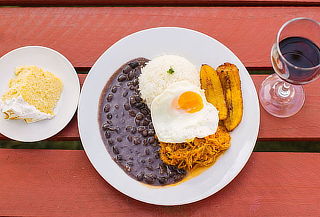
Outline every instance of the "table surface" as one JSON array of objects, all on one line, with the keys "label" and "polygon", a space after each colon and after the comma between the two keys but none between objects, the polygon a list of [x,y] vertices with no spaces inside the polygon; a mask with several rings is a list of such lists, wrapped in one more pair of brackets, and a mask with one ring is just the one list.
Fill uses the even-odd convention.
[{"label": "table surface", "polygon": [[[177,206],[157,206],[139,202],[120,193],[102,179],[92,166],[83,150],[0,149],[0,216],[223,216],[320,216],[320,166],[320,153],[264,152],[254,152],[245,167],[233,181],[219,192],[205,199],[192,204]],[[86,74],[97,59],[105,50],[122,37],[137,31],[153,27],[166,26],[177,26],[197,30],[215,38],[230,48],[244,63],[251,75],[257,89],[265,78],[272,70],[269,58],[270,49],[279,28],[286,21],[295,17],[309,17],[320,21],[320,0],[244,0],[240,1],[230,0],[222,1],[208,0],[73,0],[0,0],[0,6],[0,56],[15,48],[28,45],[39,45],[53,48],[67,57],[78,71],[81,85],[86,78]],[[261,107],[261,121],[258,141],[282,141],[287,147],[299,140],[312,143],[320,141],[320,79],[310,84],[304,86],[306,93],[306,101],[302,110],[293,117],[281,119],[270,116]],[[76,117],[67,126],[59,134],[47,140],[60,141],[80,141]],[[0,144],[9,139],[0,134]]]}]

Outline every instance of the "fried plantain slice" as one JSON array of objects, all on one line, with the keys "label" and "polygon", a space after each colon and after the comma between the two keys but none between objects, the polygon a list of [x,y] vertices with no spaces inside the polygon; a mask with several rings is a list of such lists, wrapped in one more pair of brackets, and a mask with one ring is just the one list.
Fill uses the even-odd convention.
[{"label": "fried plantain slice", "polygon": [[207,101],[215,106],[219,112],[219,120],[223,120],[227,118],[228,112],[227,108],[223,91],[219,77],[215,69],[208,65],[204,64],[201,67],[200,74],[201,88],[205,90],[205,94]]},{"label": "fried plantain slice", "polygon": [[229,130],[227,131],[231,131],[234,129],[238,126],[242,119],[243,111],[243,102],[241,88],[241,83],[238,68],[233,64],[228,63],[224,63],[224,64],[218,67],[217,69],[217,73],[220,79],[224,94],[228,111],[228,116],[224,121],[225,127]]}]

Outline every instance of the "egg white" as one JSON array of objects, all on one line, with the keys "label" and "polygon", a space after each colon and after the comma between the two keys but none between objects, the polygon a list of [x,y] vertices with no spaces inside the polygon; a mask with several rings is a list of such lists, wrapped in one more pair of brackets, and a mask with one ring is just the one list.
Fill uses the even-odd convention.
[{"label": "egg white", "polygon": [[[194,137],[202,138],[215,133],[217,129],[219,120],[218,111],[213,105],[206,100],[204,90],[202,90],[188,81],[179,81],[172,84],[153,100],[151,106],[151,116],[154,128],[159,141],[170,143],[181,143],[196,138]],[[176,99],[183,93],[187,91],[191,91],[197,93],[201,96],[203,103],[203,107],[200,111],[193,113],[188,113],[182,110],[172,107],[172,102]]]}]

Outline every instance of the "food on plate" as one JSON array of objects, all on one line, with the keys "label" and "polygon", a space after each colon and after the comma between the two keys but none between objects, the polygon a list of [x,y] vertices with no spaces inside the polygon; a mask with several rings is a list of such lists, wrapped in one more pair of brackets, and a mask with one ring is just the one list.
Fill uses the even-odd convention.
[{"label": "food on plate", "polygon": [[139,77],[139,88],[141,95],[142,99],[145,101],[149,108],[151,107],[151,104],[154,98],[159,95],[170,85],[175,82],[184,80],[188,81],[194,85],[200,88],[199,72],[197,68],[189,61],[183,57],[174,55],[163,55],[153,59],[149,62],[142,69],[142,73]]},{"label": "food on plate", "polygon": [[185,177],[186,171],[175,166],[171,166],[163,163],[159,155],[159,143],[156,137],[153,125],[151,119],[151,114],[149,108],[141,99],[138,88],[139,85],[138,78],[141,72],[141,68],[149,61],[144,58],[137,58],[126,63],[117,70],[110,78],[101,94],[99,110],[99,122],[101,135],[106,148],[113,160],[131,177],[143,183],[157,186],[162,185],[166,185],[176,183]]},{"label": "food on plate", "polygon": [[243,104],[241,87],[241,83],[238,68],[233,64],[228,63],[224,63],[224,64],[218,67],[217,70],[224,92],[226,102],[228,110],[228,117],[224,120],[224,124],[229,131],[231,131],[237,127],[241,121],[242,120],[243,108]]},{"label": "food on plate", "polygon": [[225,100],[224,95],[219,76],[218,75],[214,68],[204,63],[201,67],[200,74],[201,88],[205,90],[205,94],[207,101],[214,105],[218,110],[219,112],[219,119],[222,120],[226,119],[228,115],[228,112]]},{"label": "food on plate", "polygon": [[5,114],[5,119],[22,119],[29,123],[31,123],[47,119],[51,119],[55,116],[54,109],[60,97],[63,87],[62,81],[52,73],[44,70],[36,66],[22,66],[15,69],[15,77],[10,80],[9,84],[9,88],[2,96],[0,102],[0,111]]},{"label": "food on plate", "polygon": [[238,70],[234,65],[226,63],[216,71],[208,65],[202,65],[200,72],[193,64],[183,57],[172,55],[163,55],[150,60],[141,57],[131,60],[123,65],[111,76],[101,94],[99,106],[99,122],[102,139],[112,159],[130,176],[140,182],[157,186],[173,184],[182,180],[196,168],[210,166],[230,147],[231,137],[229,133],[230,129],[234,129],[234,120],[240,121],[237,114],[242,113],[241,91]]},{"label": "food on plate", "polygon": [[191,170],[197,166],[202,166],[206,167],[212,165],[223,152],[227,150],[230,146],[230,142],[231,138],[224,126],[219,126],[215,134],[207,136],[203,138],[196,138],[190,142],[178,143],[166,143],[160,142],[161,149],[160,150],[160,156],[164,163],[171,165],[176,165],[178,168],[183,169]]},{"label": "food on plate", "polygon": [[162,142],[173,143],[179,143],[192,140],[197,137],[201,138],[215,133],[217,129],[219,120],[217,109],[212,104],[207,102],[204,91],[199,88],[188,81],[179,81],[172,84],[153,100],[151,107],[151,116],[153,124],[158,140]]}]

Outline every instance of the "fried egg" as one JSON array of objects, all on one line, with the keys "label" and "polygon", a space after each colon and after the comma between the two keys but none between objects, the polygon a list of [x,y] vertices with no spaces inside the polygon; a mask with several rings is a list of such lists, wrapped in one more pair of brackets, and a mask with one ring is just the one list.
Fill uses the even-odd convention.
[{"label": "fried egg", "polygon": [[202,138],[215,133],[217,129],[219,120],[218,111],[213,105],[206,101],[204,90],[202,90],[188,81],[180,81],[172,84],[153,100],[151,106],[151,116],[155,131],[159,141],[170,143],[180,143],[192,140],[196,137],[198,138]]}]

